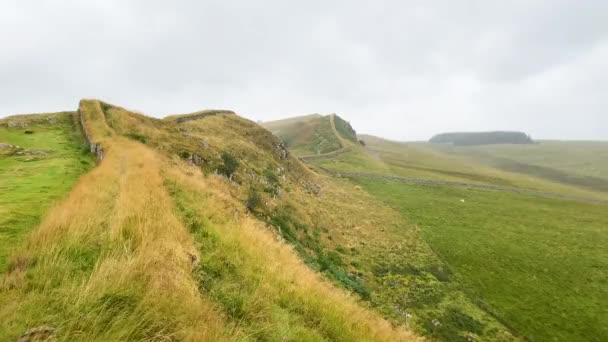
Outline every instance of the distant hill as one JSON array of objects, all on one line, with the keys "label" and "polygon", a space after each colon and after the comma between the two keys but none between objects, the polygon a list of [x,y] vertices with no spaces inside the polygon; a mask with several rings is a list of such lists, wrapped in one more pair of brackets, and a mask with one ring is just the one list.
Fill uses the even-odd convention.
[{"label": "distant hill", "polygon": [[502,131],[496,131],[492,132],[444,133],[436,135],[428,141],[432,143],[459,145],[457,146],[473,145],[505,144],[533,144],[534,142],[528,134],[522,132]]},{"label": "distant hill", "polygon": [[358,141],[356,132],[348,122],[335,114],[325,115],[314,114],[281,120],[263,123],[261,125],[270,131],[284,142],[295,155],[302,156],[307,156],[324,154],[340,150],[345,147],[344,145],[350,142],[357,143]]}]

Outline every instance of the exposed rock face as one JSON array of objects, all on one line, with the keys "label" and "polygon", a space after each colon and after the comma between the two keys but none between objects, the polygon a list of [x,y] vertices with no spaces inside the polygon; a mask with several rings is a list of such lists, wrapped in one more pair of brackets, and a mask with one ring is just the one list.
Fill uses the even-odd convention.
[{"label": "exposed rock face", "polygon": [[276,146],[277,153],[279,154],[279,158],[282,160],[287,160],[289,156],[289,152],[287,148],[284,143],[280,142],[278,142]]}]

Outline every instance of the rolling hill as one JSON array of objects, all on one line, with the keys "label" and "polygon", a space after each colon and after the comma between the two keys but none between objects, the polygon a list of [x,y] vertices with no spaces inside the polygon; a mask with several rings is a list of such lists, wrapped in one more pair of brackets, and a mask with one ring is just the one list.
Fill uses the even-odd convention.
[{"label": "rolling hill", "polygon": [[336,341],[406,341],[427,339],[444,341],[579,340],[601,341],[608,338],[605,276],[608,271],[606,199],[608,194],[602,187],[555,176],[558,171],[576,179],[592,177],[595,185],[602,183],[604,164],[591,156],[606,153],[603,143],[542,142],[534,145],[451,146],[421,143],[402,143],[359,134],[339,115],[313,115],[266,123],[262,127],[227,110],[208,110],[156,119],[98,100],[81,100],[77,112],[16,116],[0,120],[0,323],[0,340],[124,340],[247,341],[251,340]]},{"label": "rolling hill", "polygon": [[282,120],[264,123],[262,125],[282,140],[293,153],[300,157],[305,156],[317,156],[338,151],[344,149],[351,143],[358,143],[357,137],[356,133],[350,124],[335,114],[323,116],[316,114],[303,116]]},{"label": "rolling hill", "polygon": [[[608,271],[608,254],[605,250],[608,223],[606,214],[608,194],[600,185],[601,177],[595,174],[594,185],[572,180],[591,175],[604,167],[602,159],[589,157],[608,153],[604,143],[546,142],[530,145],[451,146],[433,144],[394,142],[371,136],[360,135],[366,146],[351,144],[344,153],[328,153],[327,158],[301,158],[322,173],[326,173],[363,190],[387,205],[400,215],[393,222],[397,228],[388,232],[391,239],[416,243],[407,247],[408,253],[400,256],[391,249],[384,250],[390,284],[401,290],[401,295],[390,300],[412,316],[425,317],[413,326],[422,334],[444,340],[505,340],[516,339],[569,341],[574,340],[602,341],[608,337],[608,332],[602,323],[607,319],[605,278]],[[407,291],[413,283],[438,297],[420,302],[415,292]],[[424,282],[425,268],[442,284]],[[538,172],[540,167],[558,171],[572,178],[556,177],[554,172]],[[485,314],[498,322],[488,329],[489,320],[481,321]],[[394,293],[390,287],[377,289],[378,294]],[[413,227],[416,234],[399,235]],[[531,166],[515,169],[512,165],[517,163]],[[512,167],[503,166],[506,158]]]},{"label": "rolling hill", "polygon": [[[2,220],[2,234],[10,230],[10,238],[0,240],[0,253],[7,266],[0,276],[0,339],[73,341],[144,340],[227,341],[241,340],[348,341],[407,341],[420,339],[407,328],[385,320],[367,301],[371,293],[353,265],[360,241],[376,227],[372,217],[361,214],[359,208],[366,203],[377,207],[379,215],[389,209],[366,194],[332,178],[314,173],[286,151],[281,143],[265,129],[230,112],[195,114],[158,120],[97,100],[82,100],[77,112],[44,116],[35,115],[1,120],[0,134],[7,151],[0,156],[0,172],[20,181],[1,185],[8,190],[0,193],[0,210],[19,217],[18,210],[29,213],[31,220]],[[49,154],[29,160],[36,150]],[[345,196],[354,199],[354,204],[339,200]],[[355,221],[359,231],[349,234]]]}]

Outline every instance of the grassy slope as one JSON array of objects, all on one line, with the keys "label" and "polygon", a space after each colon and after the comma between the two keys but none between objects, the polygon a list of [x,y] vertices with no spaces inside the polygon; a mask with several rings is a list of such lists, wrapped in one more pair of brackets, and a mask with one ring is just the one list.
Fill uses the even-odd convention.
[{"label": "grassy slope", "polygon": [[[421,332],[452,341],[464,331],[476,332],[486,339],[509,338],[505,335],[487,333],[496,327],[470,307],[471,302],[458,298],[458,290],[433,281],[447,278],[460,283],[472,302],[498,318],[515,331],[533,340],[604,340],[607,332],[602,322],[608,318],[602,298],[606,298],[605,275],[608,269],[608,256],[604,250],[607,222],[605,205],[559,200],[518,194],[460,188],[417,186],[367,179],[354,180],[372,194],[400,212],[409,222],[394,217],[376,222],[383,227],[391,227],[390,222],[402,229],[386,229],[387,236],[398,241],[409,241],[405,253],[395,246],[385,245],[376,252],[371,252],[383,244],[373,241],[365,250],[366,256],[355,260],[361,269],[374,264],[376,281],[383,278],[378,270],[390,270],[389,284],[400,284],[403,289],[413,281],[424,290],[397,293],[384,282],[367,282],[379,307],[383,307],[382,296],[389,297],[384,303],[393,302],[418,319],[414,324]],[[530,188],[596,198],[607,198],[601,191],[578,188],[577,184],[539,174],[514,173],[493,168],[490,163],[484,166],[467,154],[449,156],[427,144],[409,144],[395,143],[367,136],[367,149],[354,149],[335,158],[314,162],[333,169],[391,174],[413,177]],[[554,143],[542,145],[477,147],[458,148],[460,154],[466,149],[488,149],[494,154],[561,170],[570,174],[599,177],[604,166],[601,159],[589,158],[590,154],[602,156],[606,151],[601,144],[573,144]],[[447,265],[437,262],[420,241],[411,224],[417,224],[424,238]],[[445,299],[425,301],[424,292],[441,294]],[[440,329],[428,325],[432,313],[443,324]],[[408,303],[400,303],[398,297],[414,298]],[[395,315],[395,308],[383,311],[388,315]],[[377,211],[379,207],[366,207],[368,213]],[[460,334],[447,330],[461,327]],[[420,276],[430,273],[432,278]]]},{"label": "grassy slope", "polygon": [[480,163],[471,158],[446,154],[437,150],[429,144],[417,143],[399,143],[364,135],[363,139],[367,144],[366,149],[357,149],[333,159],[319,161],[318,164],[334,169],[349,171],[359,171],[419,178],[454,181],[467,183],[490,184],[511,187],[518,187],[599,199],[608,199],[608,193],[579,187],[571,184],[560,183],[537,176],[500,170]]},{"label": "grassy slope", "polygon": [[[608,317],[597,298],[605,298],[605,282],[602,278],[608,268],[607,262],[608,256],[602,249],[606,226],[605,205],[564,201],[489,191],[404,185],[372,180],[357,180],[368,191],[401,211],[402,215],[422,227],[425,239],[458,276],[470,296],[516,331],[529,338],[542,340],[555,337],[559,340],[569,340],[584,337],[591,340],[601,340],[606,333],[600,322]],[[605,198],[605,194],[526,175],[501,171],[476,163],[471,159],[445,155],[424,144],[402,144],[366,137],[368,149],[341,155],[335,160],[318,161],[326,167],[416,177],[534,188],[563,193]],[[472,199],[473,205],[463,207],[460,198],[468,202]],[[601,160],[593,162],[591,167],[602,167]]]},{"label": "grassy slope", "polygon": [[459,147],[436,145],[429,146],[450,154],[468,157],[478,162],[504,170],[526,174],[549,180],[601,191],[608,192],[608,142],[560,141],[540,141],[539,144],[520,146],[522,145],[503,145]]},{"label": "grassy slope", "polygon": [[[325,254],[311,263],[331,278],[341,280],[344,286],[350,288],[370,301],[374,307],[395,322],[405,324],[423,334],[451,341],[481,338],[487,340],[510,340],[515,339],[506,328],[470,301],[462,290],[460,284],[450,273],[448,268],[423,240],[416,226],[404,219],[400,213],[346,181],[328,179],[322,183],[322,198],[318,201],[292,195],[288,205],[293,208],[298,208],[296,217],[300,218],[308,228],[321,227],[321,238],[313,244]],[[387,173],[391,167],[381,160],[376,160],[356,144],[342,137],[336,137],[352,151],[339,156],[339,160],[346,167],[352,162],[361,164],[363,171],[374,170]],[[293,239],[288,239],[297,246],[310,244],[310,239],[304,233]],[[318,163],[334,163],[335,159],[318,161]],[[433,320],[441,321],[441,326],[434,326]]]},{"label": "grassy slope", "polygon": [[[269,134],[252,123],[232,115],[211,117],[182,126],[145,117],[93,101],[82,101],[80,109],[95,140],[103,144],[107,156],[100,165],[82,178],[66,200],[51,210],[26,245],[11,258],[12,271],[4,275],[0,283],[0,337],[12,340],[28,327],[47,324],[57,328],[55,335],[56,340],[138,340],[161,339],[190,340],[345,340],[378,340],[391,341],[416,339],[410,333],[392,326],[360,305],[344,291],[334,287],[304,265],[290,247],[278,241],[287,232],[266,229],[267,223],[248,214],[244,204],[248,191],[267,170],[280,166],[287,171],[281,182],[285,191],[302,200],[313,198],[302,186],[312,175],[295,160],[282,161],[273,153],[274,143]],[[223,147],[242,158],[233,183],[212,172],[218,165]],[[206,160],[202,168],[190,166],[176,156],[183,152],[198,153]],[[263,194],[269,206],[278,205],[270,194]],[[222,132],[229,132],[236,135],[222,137]],[[319,234],[319,238],[328,239],[327,234]]]},{"label": "grassy slope", "polygon": [[453,269],[471,297],[523,335],[533,340],[555,340],[566,341],[578,340],[601,341],[608,339],[608,330],[603,322],[608,321],[608,290],[605,274],[608,269],[608,256],[605,247],[608,242],[608,206],[505,193],[458,188],[417,186],[370,180],[358,180],[364,188],[398,209],[407,217],[418,224],[426,240]]},{"label": "grassy slope", "polygon": [[331,125],[331,115],[324,116],[316,115],[310,115],[284,120],[282,120],[261,124],[286,143],[292,153],[298,156],[317,155],[332,152],[343,148],[340,137],[336,135]]},{"label": "grassy slope", "polygon": [[30,116],[21,116],[17,120],[30,123],[27,129],[35,132],[31,134],[24,134],[25,128],[10,128],[0,124],[0,142],[8,143],[36,151],[44,151],[48,155],[10,155],[0,155],[0,272],[6,271],[8,254],[19,245],[25,237],[39,222],[43,212],[70,189],[78,177],[92,166],[92,160],[82,149],[83,138],[74,130],[70,116],[71,112],[54,114]]}]

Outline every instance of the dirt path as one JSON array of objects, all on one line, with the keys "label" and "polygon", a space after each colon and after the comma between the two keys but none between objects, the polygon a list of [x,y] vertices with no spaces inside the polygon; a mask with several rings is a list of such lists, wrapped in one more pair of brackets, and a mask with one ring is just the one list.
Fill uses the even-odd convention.
[{"label": "dirt path", "polygon": [[608,203],[608,201],[592,198],[569,195],[547,192],[524,188],[518,188],[493,185],[469,183],[428,179],[404,177],[398,176],[377,174],[360,172],[353,172],[332,170],[322,166],[314,165],[318,168],[332,175],[350,178],[366,178],[380,180],[385,180],[403,183],[429,185],[443,185],[464,187],[480,189],[484,189],[510,192],[535,195],[546,197],[595,203]]},{"label": "dirt path", "polygon": [[303,161],[306,162],[325,159],[330,159],[338,156],[339,155],[350,151],[350,148],[348,147],[350,144],[346,139],[342,138],[338,132],[335,125],[335,114],[331,114],[330,119],[331,128],[333,133],[336,137],[340,143],[341,147],[340,149],[330,152],[322,154],[314,155],[310,155],[298,157]]}]

